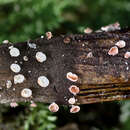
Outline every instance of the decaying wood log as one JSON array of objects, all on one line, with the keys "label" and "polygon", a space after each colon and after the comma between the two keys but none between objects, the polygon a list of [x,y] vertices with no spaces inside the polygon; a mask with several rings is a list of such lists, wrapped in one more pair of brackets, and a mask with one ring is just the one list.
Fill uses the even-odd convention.
[{"label": "decaying wood log", "polygon": [[[1,44],[0,47],[0,103],[20,102],[25,101],[29,101],[50,103],[55,102],[59,104],[69,105],[68,100],[73,97],[77,98],[76,99],[76,104],[86,104],[99,102],[121,100],[130,98],[130,59],[125,57],[124,56],[126,52],[130,52],[130,29],[122,29],[124,30],[119,30],[107,32],[95,32],[88,34],[59,36],[50,38],[46,37],[41,37],[35,40],[30,40],[26,42],[11,44]],[[123,40],[126,44],[125,47],[121,48],[118,47],[118,54],[112,55],[108,54],[110,48],[114,47],[119,40]],[[38,80],[39,76],[46,76],[49,81],[49,85],[43,87],[38,84]],[[43,52],[46,56],[46,60],[43,62],[38,62],[36,59],[36,52]],[[68,89],[73,85],[79,87],[80,91],[77,95],[73,95]],[[23,97],[21,93],[24,88],[29,88],[33,94],[28,97]],[[73,73],[75,77],[78,76],[78,81],[74,82],[67,77],[68,72],[69,74]],[[25,78],[23,82],[15,81],[14,76],[21,74]],[[11,54],[12,47],[18,49],[20,54]],[[16,73],[11,70],[11,64],[16,64],[20,66],[20,70],[14,65]],[[15,80],[21,80],[19,76]],[[74,80],[70,74],[70,78]]]}]

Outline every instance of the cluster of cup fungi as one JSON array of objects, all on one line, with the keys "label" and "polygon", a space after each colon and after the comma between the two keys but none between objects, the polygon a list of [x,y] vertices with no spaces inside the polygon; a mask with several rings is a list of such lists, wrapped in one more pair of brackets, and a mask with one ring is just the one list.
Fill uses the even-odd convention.
[{"label": "cluster of cup fungi", "polygon": [[[68,102],[71,106],[70,111],[70,113],[76,113],[80,111],[80,107],[76,105],[75,104],[77,99],[75,97],[80,91],[79,87],[75,86],[77,85],[72,85],[68,88],[69,90],[69,92],[74,96],[69,99],[68,98]],[[21,70],[20,64],[14,63],[10,65],[11,72],[12,71],[17,74],[14,77],[14,84],[19,84],[24,82],[25,78],[23,74],[19,74],[19,73]],[[112,47],[111,47],[109,51],[108,50],[108,55],[110,55],[114,56],[118,54],[119,53],[119,49],[117,48],[123,48],[126,46],[126,42],[122,40],[120,40],[114,44],[116,45]],[[37,82],[40,87],[45,87],[49,86],[49,80],[46,76],[42,75],[37,78]],[[45,62],[47,59],[47,57],[45,53],[41,52],[37,52],[35,56],[36,60],[41,63]],[[16,57],[20,56],[20,52],[18,48],[14,47],[13,48],[13,45],[9,47],[9,52],[11,57]],[[28,98],[32,96],[32,90],[28,88],[24,88],[21,92],[21,96],[25,98]],[[75,74],[71,72],[69,72],[66,74],[66,78],[72,82],[77,82],[78,80],[78,76]],[[115,29],[120,29],[118,23],[104,27],[101,28],[102,31],[107,31]],[[59,105],[54,102],[52,102],[48,107],[51,112],[57,112],[59,109]],[[46,34],[47,40],[50,40],[52,38],[52,34],[51,32],[47,32]],[[9,80],[7,80],[6,85],[7,88],[9,88],[12,86],[12,82]],[[36,48],[36,44],[34,43],[28,43],[28,46],[31,48]],[[124,58],[130,58],[130,52],[128,51],[124,54]],[[90,33],[94,30],[89,29],[91,28],[87,28],[83,31],[86,33]],[[15,107],[19,105],[15,102],[11,102],[10,105],[11,107]],[[69,43],[70,41],[70,40],[67,36],[64,40],[64,43]],[[31,107],[35,107],[37,106],[32,100],[30,105]],[[24,61],[28,61],[28,57],[26,56],[24,56],[23,59]],[[86,56],[91,57],[92,57],[92,53],[90,51],[89,55]],[[8,43],[8,40],[5,40],[4,43]],[[41,36],[41,38],[44,38],[44,36]]]},{"label": "cluster of cup fungi", "polygon": [[[10,70],[15,74],[13,78],[13,80],[14,84],[18,84],[23,83],[26,79],[24,75],[22,74],[20,74],[21,69],[20,65],[16,62],[15,62],[10,65]],[[69,88],[69,92],[74,95],[74,96],[70,98],[69,100],[68,98],[68,102],[71,106],[70,112],[73,113],[79,112],[80,111],[80,107],[76,105],[73,105],[76,103],[76,99],[75,98],[76,94],[78,94],[80,90],[78,89],[80,88],[75,85],[71,85]],[[41,87],[45,87],[49,86],[50,83],[48,78],[46,76],[42,75],[37,78],[37,84]],[[7,49],[9,49],[9,53],[11,57],[19,57],[20,55],[20,50],[12,45]],[[42,63],[46,61],[47,59],[47,58],[46,54],[40,51],[35,54],[36,61]],[[32,96],[32,90],[29,88],[25,88],[21,90],[21,96],[24,98],[28,98]],[[66,74],[66,78],[71,81],[74,82],[76,82],[78,80],[78,76],[77,75],[72,73],[73,72],[69,72]],[[57,112],[59,109],[59,105],[54,102],[53,102],[49,105],[48,109],[52,112]],[[52,38],[52,34],[51,32],[47,32],[46,34],[47,40],[50,40]],[[6,87],[9,88],[12,86],[12,82],[11,80],[7,80],[6,83]],[[29,43],[27,43],[30,48],[32,48],[36,49],[36,45],[37,44],[28,42]],[[10,105],[12,107],[16,107],[19,105],[15,102],[11,102]],[[37,105],[32,100],[30,106],[32,107],[36,107]],[[27,62],[28,61],[28,57],[27,56],[23,56],[23,60]],[[4,40],[3,43],[9,43],[9,41],[8,40]],[[41,38],[44,38],[44,36],[41,36]]]}]

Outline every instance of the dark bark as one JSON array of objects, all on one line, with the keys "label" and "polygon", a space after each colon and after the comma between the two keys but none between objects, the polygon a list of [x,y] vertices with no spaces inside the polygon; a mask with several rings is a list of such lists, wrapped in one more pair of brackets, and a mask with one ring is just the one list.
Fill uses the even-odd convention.
[{"label": "dark bark", "polygon": [[[27,42],[13,44],[13,46],[20,50],[20,56],[16,57],[11,57],[9,53],[9,49],[8,47],[12,44],[2,44],[0,47],[0,88],[1,86],[0,95],[1,95],[0,100],[1,103],[5,103],[26,101],[43,102],[48,103],[55,102],[58,104],[68,104],[68,99],[73,96],[68,89],[72,84],[77,85],[80,89],[80,93],[76,96],[77,100],[77,104],[85,104],[99,102],[108,101],[112,101],[125,99],[129,99],[130,87],[130,59],[123,58],[126,51],[130,51],[130,29],[124,29],[124,30],[109,32],[101,32],[88,34],[78,35],[70,35],[54,37],[49,40],[45,37],[46,38],[39,38],[35,40],[31,40],[28,42],[37,44],[36,45],[36,49],[29,47]],[[17,74],[10,70],[10,64],[17,62],[21,67],[20,74],[24,75],[26,79],[23,83],[19,84],[13,84],[13,76]],[[113,56],[108,55],[109,49],[114,46],[117,41],[124,40],[126,43],[126,47],[119,49],[119,53],[117,55]],[[37,78],[42,75],[44,75],[49,78],[50,83],[48,87],[44,88],[40,87],[37,83]],[[37,51],[41,51],[47,55],[47,60],[42,63],[36,61],[35,55]],[[79,79],[78,82],[74,83],[70,81],[65,77],[68,72],[72,72],[78,75]],[[32,91],[32,97],[28,98],[23,98],[20,93],[23,88],[30,88]],[[12,87],[8,89],[6,85],[7,80],[12,80]],[[27,56],[29,60],[24,62],[23,56]],[[87,54],[91,52],[93,57],[88,57]]]}]

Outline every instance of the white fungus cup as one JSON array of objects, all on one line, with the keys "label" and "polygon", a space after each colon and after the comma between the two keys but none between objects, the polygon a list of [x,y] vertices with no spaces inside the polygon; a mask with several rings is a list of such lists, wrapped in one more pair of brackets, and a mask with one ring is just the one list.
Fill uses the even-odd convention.
[{"label": "white fungus cup", "polygon": [[28,88],[24,88],[21,92],[21,96],[25,98],[28,98],[32,96],[32,90]]},{"label": "white fungus cup", "polygon": [[11,47],[10,51],[9,52],[12,58],[13,57],[17,57],[21,54],[20,53],[19,49],[15,47]]},{"label": "white fungus cup", "polygon": [[36,60],[41,63],[45,61],[46,61],[47,57],[46,56],[43,52],[37,52],[36,55]]},{"label": "white fungus cup", "polygon": [[10,69],[14,72],[16,73],[20,72],[21,68],[18,64],[13,63],[13,64],[10,65]]},{"label": "white fungus cup", "polygon": [[37,82],[39,86],[43,87],[47,87],[49,85],[49,81],[47,77],[43,76],[39,76]]},{"label": "white fungus cup", "polygon": [[23,83],[25,79],[24,75],[20,74],[16,75],[14,77],[14,84]]}]

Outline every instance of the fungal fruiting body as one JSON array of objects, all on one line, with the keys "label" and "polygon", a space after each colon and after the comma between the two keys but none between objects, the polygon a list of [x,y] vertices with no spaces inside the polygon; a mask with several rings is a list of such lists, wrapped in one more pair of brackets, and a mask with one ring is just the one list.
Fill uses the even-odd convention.
[{"label": "fungal fruiting body", "polygon": [[126,46],[126,42],[122,40],[119,40],[115,45],[119,47],[120,48],[124,48]]},{"label": "fungal fruiting body", "polygon": [[46,32],[46,36],[48,40],[52,38],[52,36],[53,36],[51,32]]},{"label": "fungal fruiting body", "polygon": [[5,40],[1,43],[8,44],[9,42],[9,40]]},{"label": "fungal fruiting body", "polygon": [[35,43],[31,43],[28,41],[27,43],[30,48],[36,49],[36,44]]},{"label": "fungal fruiting body", "polygon": [[37,104],[33,102],[30,104],[30,107],[37,107]]},{"label": "fungal fruiting body", "polygon": [[11,57],[18,57],[20,54],[20,52],[18,48],[14,47],[11,46],[10,49],[9,54],[10,52]]},{"label": "fungal fruiting body", "polygon": [[108,52],[108,54],[114,56],[118,54],[118,48],[115,46],[111,48]]},{"label": "fungal fruiting body", "polygon": [[129,57],[130,59],[130,52],[126,52],[124,55],[124,58],[128,59]]},{"label": "fungal fruiting body", "polygon": [[63,41],[65,41],[63,42],[67,44],[70,43],[71,39],[69,37],[65,37]]},{"label": "fungal fruiting body", "polygon": [[45,54],[41,52],[37,52],[36,55],[36,57],[37,61],[42,63],[42,62],[46,61],[47,58]]},{"label": "fungal fruiting body", "polygon": [[21,83],[23,83],[25,79],[24,75],[20,74],[16,75],[14,77],[14,84]]},{"label": "fungal fruiting body", "polygon": [[52,112],[57,112],[59,110],[59,106],[54,102],[53,103],[49,105],[48,109]]},{"label": "fungal fruiting body", "polygon": [[76,100],[73,96],[72,99],[71,97],[68,101],[69,104],[75,104]]},{"label": "fungal fruiting body", "polygon": [[49,85],[49,81],[47,77],[43,76],[39,76],[41,77],[38,77],[37,83],[42,87],[47,87]]},{"label": "fungal fruiting body", "polygon": [[11,102],[10,105],[10,106],[14,108],[18,106],[19,105],[15,102]]},{"label": "fungal fruiting body", "polygon": [[14,46],[9,46],[8,49],[12,49],[13,47]]},{"label": "fungal fruiting body", "polygon": [[16,73],[20,72],[21,69],[19,65],[17,64],[11,64],[10,67],[11,70]]},{"label": "fungal fruiting body", "polygon": [[67,79],[68,79],[73,82],[76,82],[78,80],[78,76],[77,75],[72,73],[73,72],[68,72],[67,75]]},{"label": "fungal fruiting body", "polygon": [[120,25],[117,21],[116,23],[112,24],[102,27],[101,26],[101,30],[106,32],[109,31],[120,30]]},{"label": "fungal fruiting body", "polygon": [[87,27],[84,31],[84,33],[89,34],[90,32],[91,34],[93,30],[91,28]]},{"label": "fungal fruiting body", "polygon": [[24,88],[21,92],[21,96],[25,98],[28,98],[32,96],[32,90],[28,88]]},{"label": "fungal fruiting body", "polygon": [[72,105],[71,110],[70,108],[70,113],[76,113],[80,111],[80,107],[78,106]]},{"label": "fungal fruiting body", "polygon": [[43,34],[41,37],[42,38],[44,38]]},{"label": "fungal fruiting body", "polygon": [[93,56],[92,52],[90,52],[87,54],[87,58],[92,58]]},{"label": "fungal fruiting body", "polygon": [[13,83],[9,80],[6,81],[6,86],[8,89],[11,88],[12,84]]},{"label": "fungal fruiting body", "polygon": [[72,93],[74,95],[78,94],[80,91],[79,87],[78,87],[75,85],[71,85],[69,88],[70,93]]},{"label": "fungal fruiting body", "polygon": [[28,57],[26,56],[24,56],[23,59],[24,61],[28,61]]}]

